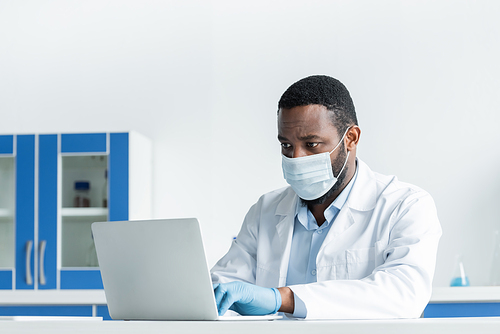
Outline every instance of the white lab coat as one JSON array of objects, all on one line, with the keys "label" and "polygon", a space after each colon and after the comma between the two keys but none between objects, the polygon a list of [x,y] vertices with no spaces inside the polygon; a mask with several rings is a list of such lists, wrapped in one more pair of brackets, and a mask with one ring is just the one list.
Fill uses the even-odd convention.
[{"label": "white lab coat", "polygon": [[[307,309],[307,319],[345,319],[412,318],[419,317],[430,298],[438,244],[441,231],[433,199],[427,192],[415,186],[398,181],[395,176],[386,176],[374,172],[358,158],[358,175],[347,201],[338,215],[320,249],[316,259],[317,283],[288,286],[303,301]],[[289,186],[263,195],[247,214],[237,238],[226,255],[212,268],[212,281],[222,283],[238,280],[266,287],[285,287],[292,239],[297,196]]]}]

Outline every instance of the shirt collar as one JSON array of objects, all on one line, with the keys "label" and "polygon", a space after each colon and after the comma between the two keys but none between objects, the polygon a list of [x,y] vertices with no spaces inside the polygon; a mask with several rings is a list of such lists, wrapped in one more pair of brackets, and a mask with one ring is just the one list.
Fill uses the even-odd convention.
[{"label": "shirt collar", "polygon": [[[348,184],[326,210],[325,208],[324,215],[326,220],[324,224],[322,224],[322,228],[329,226],[346,202],[357,177],[358,171],[358,162],[356,157],[356,169],[355,173],[353,177]],[[303,205],[301,200],[297,200],[295,216],[302,225],[308,230],[317,228],[317,224],[312,224],[312,222],[309,216],[313,217],[307,206],[308,205]]]}]

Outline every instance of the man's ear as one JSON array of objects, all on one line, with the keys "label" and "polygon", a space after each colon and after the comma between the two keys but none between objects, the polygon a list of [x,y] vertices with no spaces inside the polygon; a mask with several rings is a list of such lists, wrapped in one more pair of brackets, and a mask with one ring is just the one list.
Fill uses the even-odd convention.
[{"label": "man's ear", "polygon": [[352,125],[354,126],[351,126],[346,135],[345,144],[346,144],[346,148],[350,151],[355,150],[358,144],[360,137],[361,133],[361,129],[356,125]]}]

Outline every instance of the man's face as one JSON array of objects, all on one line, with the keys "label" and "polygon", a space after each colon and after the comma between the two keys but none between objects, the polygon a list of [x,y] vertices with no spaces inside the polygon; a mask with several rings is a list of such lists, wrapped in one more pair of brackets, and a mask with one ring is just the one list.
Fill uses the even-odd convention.
[{"label": "man's face", "polygon": [[[323,105],[308,105],[306,106],[300,106],[289,109],[280,109],[278,116],[278,139],[281,143],[282,149],[282,154],[290,158],[295,158],[332,151],[342,138],[342,134],[339,134],[336,128],[332,123],[329,111]],[[347,153],[345,150],[345,145],[341,144],[330,156],[333,172],[339,179],[329,192],[318,199],[304,202],[310,204],[321,204],[336,190],[340,187],[348,170],[344,170],[339,177],[338,174],[342,168],[346,160]]]}]

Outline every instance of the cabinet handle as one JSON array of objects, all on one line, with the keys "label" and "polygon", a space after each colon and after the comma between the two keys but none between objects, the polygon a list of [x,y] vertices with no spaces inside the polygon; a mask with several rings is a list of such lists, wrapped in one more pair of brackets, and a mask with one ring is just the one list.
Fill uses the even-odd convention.
[{"label": "cabinet handle", "polygon": [[31,285],[33,284],[33,280],[31,272],[31,253],[33,245],[33,241],[30,240],[26,242],[26,283],[27,285]]},{"label": "cabinet handle", "polygon": [[44,285],[46,284],[46,280],[44,267],[44,263],[46,246],[46,240],[42,240],[40,243],[39,247],[40,255],[39,265],[40,267],[40,275],[39,279],[40,285]]}]

